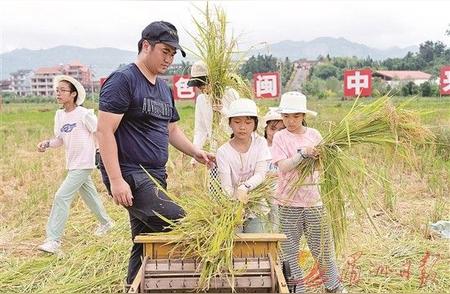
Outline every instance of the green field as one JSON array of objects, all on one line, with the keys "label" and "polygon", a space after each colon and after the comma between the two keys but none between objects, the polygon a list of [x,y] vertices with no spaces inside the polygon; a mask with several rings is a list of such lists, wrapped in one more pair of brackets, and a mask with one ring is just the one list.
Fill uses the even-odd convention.
[{"label": "green field", "polygon": [[[23,293],[116,292],[121,291],[126,269],[131,241],[127,214],[125,210],[113,204],[101,182],[99,172],[93,173],[99,191],[108,211],[117,224],[112,233],[100,238],[94,236],[93,231],[98,223],[79,198],[74,201],[63,239],[63,255],[55,256],[44,254],[35,248],[45,239],[45,227],[52,203],[53,196],[65,176],[64,148],[38,154],[36,147],[38,142],[51,136],[53,132],[53,116],[58,106],[54,104],[5,104],[0,115],[0,146],[1,150],[0,169],[0,293]],[[428,223],[439,220],[450,220],[449,200],[450,196],[450,98],[414,98],[409,107],[423,112],[422,121],[438,134],[440,144],[436,155],[430,148],[419,150],[412,166],[406,164],[387,152],[370,148],[355,148],[354,155],[363,159],[374,174],[383,174],[387,181],[356,178],[362,195],[370,207],[370,213],[382,235],[377,235],[366,219],[351,214],[348,243],[343,255],[338,257],[342,278],[350,292],[421,293],[450,293],[450,241],[431,238],[426,227]],[[348,112],[353,102],[334,100],[311,100],[308,107],[319,112],[319,117],[307,121],[310,125],[318,129],[324,134]],[[182,191],[185,179],[199,179],[201,171],[190,169],[188,159],[171,147],[171,158],[168,167],[170,189],[176,193]],[[178,107],[181,117],[180,126],[192,137],[194,104],[189,102],[179,102]],[[303,264],[307,273],[311,264],[311,258],[307,258]],[[262,108],[276,104],[276,101],[263,101]],[[93,102],[87,106],[96,107]],[[321,289],[311,289],[317,293]]]}]

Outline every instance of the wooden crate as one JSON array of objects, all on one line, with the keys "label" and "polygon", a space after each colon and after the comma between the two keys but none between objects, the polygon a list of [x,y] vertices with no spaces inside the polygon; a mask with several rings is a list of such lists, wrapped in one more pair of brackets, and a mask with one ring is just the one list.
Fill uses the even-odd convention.
[{"label": "wooden crate", "polygon": [[[278,250],[279,242],[285,240],[286,236],[283,234],[255,233],[239,233],[235,239],[235,241],[233,253],[234,257],[244,258],[247,257],[267,257],[270,253],[273,258],[278,257]],[[134,241],[136,243],[142,243],[144,247],[144,255],[151,259],[161,259],[169,258],[169,253],[175,245],[167,243],[173,242],[176,238],[172,236],[162,235],[146,235],[137,235]],[[182,257],[182,252],[174,252],[170,258],[178,258]]]},{"label": "wooden crate", "polygon": [[[280,265],[279,250],[279,242],[286,240],[286,236],[283,234],[259,233],[241,233],[236,236],[234,243],[233,255],[236,259],[257,258],[269,258],[273,267],[272,271],[277,281],[278,293],[289,293]],[[170,259],[174,260],[183,258],[183,252],[171,252],[175,244],[169,244],[177,239],[173,236],[169,236],[162,234],[144,234],[136,237],[134,243],[143,243],[143,252],[145,260],[165,260]],[[132,284],[129,293],[136,293],[141,285],[144,285],[144,277],[140,274],[146,270],[142,267]]]}]

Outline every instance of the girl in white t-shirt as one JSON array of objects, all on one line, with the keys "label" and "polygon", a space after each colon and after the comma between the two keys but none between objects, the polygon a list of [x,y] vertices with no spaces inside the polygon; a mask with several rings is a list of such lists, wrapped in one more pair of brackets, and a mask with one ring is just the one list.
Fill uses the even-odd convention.
[{"label": "girl in white t-shirt", "polygon": [[63,75],[54,77],[54,89],[56,94],[57,102],[64,107],[55,113],[54,138],[42,141],[37,146],[39,152],[45,152],[49,147],[56,148],[64,145],[66,153],[66,166],[68,174],[56,193],[52,208],[47,225],[47,240],[37,249],[51,253],[58,253],[64,228],[69,215],[70,205],[78,190],[82,198],[89,208],[94,214],[100,223],[94,233],[96,235],[103,235],[113,227],[113,222],[106,213],[90,175],[95,166],[96,146],[94,136],[97,126],[97,120],[93,111],[80,106],[84,102],[86,94],[83,86],[73,77]]},{"label": "girl in white t-shirt", "polygon": [[[232,129],[231,139],[219,148],[216,155],[219,177],[222,189],[232,197],[246,204],[249,199],[248,192],[254,189],[264,181],[267,169],[267,165],[271,157],[266,140],[255,132],[258,124],[257,109],[256,105],[251,99],[237,99],[231,103],[228,115],[230,128]],[[248,233],[264,232],[264,223],[262,219],[254,215],[247,215],[241,232]]]},{"label": "girl in white t-shirt", "polygon": [[272,162],[277,165],[279,170],[276,196],[275,200],[279,207],[280,231],[287,235],[287,240],[282,242],[283,260],[289,264],[293,278],[290,282],[295,284],[295,293],[305,293],[305,288],[303,274],[298,262],[299,250],[299,244],[301,237],[305,235],[308,246],[312,254],[319,265],[322,280],[325,285],[326,292],[339,293],[347,293],[339,278],[332,239],[329,226],[324,219],[325,210],[322,203],[318,185],[319,173],[315,170],[312,176],[307,177],[304,185],[292,191],[293,187],[290,185],[299,177],[296,167],[304,158],[320,156],[316,148],[322,139],[320,133],[315,129],[306,126],[305,119],[306,114],[315,116],[317,113],[306,108],[306,98],[301,92],[289,92],[282,95],[279,108],[286,129],[279,131],[274,135],[272,147]]}]

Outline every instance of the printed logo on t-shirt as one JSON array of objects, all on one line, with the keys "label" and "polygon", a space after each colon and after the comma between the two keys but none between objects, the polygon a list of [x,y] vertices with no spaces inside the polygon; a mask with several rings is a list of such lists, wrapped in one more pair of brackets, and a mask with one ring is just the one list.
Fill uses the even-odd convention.
[{"label": "printed logo on t-shirt", "polygon": [[66,124],[61,127],[60,131],[64,133],[69,133],[76,127],[76,123],[72,123],[74,124]]},{"label": "printed logo on t-shirt", "polygon": [[241,169],[238,173],[239,182],[241,183],[244,182],[252,176],[253,176],[254,172],[254,168],[253,170],[252,165],[249,165],[248,169],[247,170],[243,170]]},{"label": "printed logo on t-shirt", "polygon": [[172,116],[172,107],[170,104],[158,101],[153,100],[150,98],[144,98],[143,100],[142,111],[143,113],[147,114],[163,119],[170,119]]}]

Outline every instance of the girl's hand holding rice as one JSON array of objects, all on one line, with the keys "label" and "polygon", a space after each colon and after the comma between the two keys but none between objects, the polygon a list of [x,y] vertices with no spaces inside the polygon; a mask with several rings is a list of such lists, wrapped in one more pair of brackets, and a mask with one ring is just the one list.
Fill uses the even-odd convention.
[{"label": "girl's hand holding rice", "polygon": [[242,185],[243,186],[239,186],[234,193],[234,198],[238,200],[244,204],[247,204],[249,199],[248,191],[247,188]]}]

